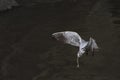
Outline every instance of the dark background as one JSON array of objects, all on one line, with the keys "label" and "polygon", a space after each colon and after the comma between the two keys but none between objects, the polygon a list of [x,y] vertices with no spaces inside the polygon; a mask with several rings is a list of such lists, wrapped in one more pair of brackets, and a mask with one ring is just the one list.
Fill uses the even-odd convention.
[{"label": "dark background", "polygon": [[[0,80],[120,80],[120,55],[119,51],[120,47],[120,0],[73,0],[75,1],[69,0],[43,0],[44,2],[41,0],[15,0],[19,5],[9,8],[1,9],[0,16]],[[63,31],[66,30],[70,30],[78,32],[83,39],[87,40],[91,37],[95,38],[97,43],[100,48],[99,52],[95,53],[95,57],[90,54],[88,56],[84,55],[80,58],[80,68],[76,68],[76,55],[78,48],[69,45],[61,44],[51,39],[51,34],[58,31]],[[2,3],[0,4],[5,4],[5,8],[9,4]]]}]

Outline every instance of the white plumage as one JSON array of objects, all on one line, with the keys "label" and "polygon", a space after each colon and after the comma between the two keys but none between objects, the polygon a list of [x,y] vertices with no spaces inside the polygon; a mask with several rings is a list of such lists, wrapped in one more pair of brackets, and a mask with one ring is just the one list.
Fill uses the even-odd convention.
[{"label": "white plumage", "polygon": [[65,31],[61,32],[57,32],[52,34],[52,38],[53,37],[57,40],[61,42],[69,44],[73,46],[79,47],[79,50],[77,54],[77,67],[79,67],[79,57],[80,57],[86,52],[84,51],[89,51],[94,52],[94,50],[98,49],[98,47],[94,39],[90,37],[89,41],[86,41],[81,38],[79,34],[73,31]]}]

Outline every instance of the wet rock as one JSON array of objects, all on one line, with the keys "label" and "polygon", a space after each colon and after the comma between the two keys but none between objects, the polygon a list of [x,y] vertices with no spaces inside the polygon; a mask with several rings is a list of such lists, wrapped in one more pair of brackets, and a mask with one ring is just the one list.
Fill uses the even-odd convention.
[{"label": "wet rock", "polygon": [[8,9],[12,9],[13,6],[18,6],[18,3],[14,0],[0,0],[0,11],[7,10]]}]

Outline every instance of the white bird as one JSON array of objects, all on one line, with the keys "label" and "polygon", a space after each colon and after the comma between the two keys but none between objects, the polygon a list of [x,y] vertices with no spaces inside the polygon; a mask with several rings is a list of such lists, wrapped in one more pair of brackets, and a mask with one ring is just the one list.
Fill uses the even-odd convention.
[{"label": "white bird", "polygon": [[52,34],[52,37],[59,41],[63,43],[69,44],[73,46],[79,47],[79,50],[77,54],[77,67],[79,67],[79,57],[81,57],[85,52],[86,50],[86,52],[90,51],[93,52],[94,55],[94,51],[98,49],[98,47],[95,40],[94,39],[90,37],[89,41],[86,41],[81,38],[79,34],[73,31],[64,31],[62,32],[57,32]]}]

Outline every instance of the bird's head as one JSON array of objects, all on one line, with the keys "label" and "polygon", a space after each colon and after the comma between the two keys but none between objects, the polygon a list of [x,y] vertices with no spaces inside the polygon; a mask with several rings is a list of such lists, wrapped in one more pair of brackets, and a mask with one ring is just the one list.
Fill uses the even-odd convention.
[{"label": "bird's head", "polygon": [[80,57],[85,53],[85,50],[83,49],[79,49],[77,56]]},{"label": "bird's head", "polygon": [[80,51],[82,54],[85,53],[85,48],[81,48]]}]

